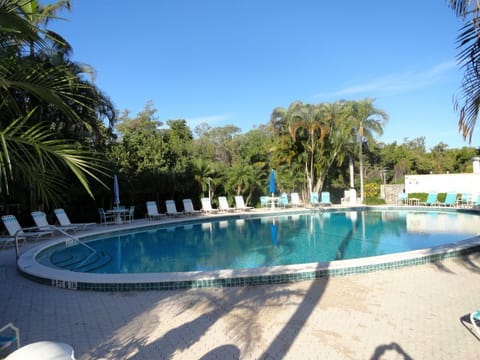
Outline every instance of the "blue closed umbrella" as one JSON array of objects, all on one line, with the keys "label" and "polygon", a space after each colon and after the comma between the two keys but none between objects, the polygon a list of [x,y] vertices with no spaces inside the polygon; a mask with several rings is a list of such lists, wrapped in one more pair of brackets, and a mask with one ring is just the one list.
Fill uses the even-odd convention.
[{"label": "blue closed umbrella", "polygon": [[274,222],[271,226],[271,234],[272,240],[274,247],[277,247],[278,242],[277,237],[277,228],[275,223]]},{"label": "blue closed umbrella", "polygon": [[119,190],[118,180],[117,175],[114,175],[114,199],[113,203],[118,207],[120,205]]},{"label": "blue closed umbrella", "polygon": [[276,175],[274,170],[272,168],[270,175],[269,190],[272,195],[273,196],[274,196],[275,190],[275,181]]}]

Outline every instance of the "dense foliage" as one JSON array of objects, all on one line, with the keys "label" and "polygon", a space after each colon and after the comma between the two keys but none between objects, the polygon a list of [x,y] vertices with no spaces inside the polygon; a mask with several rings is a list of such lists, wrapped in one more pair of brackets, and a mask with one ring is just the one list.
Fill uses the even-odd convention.
[{"label": "dense foliage", "polygon": [[44,7],[36,1],[18,0],[0,0],[0,123],[0,194],[4,203],[19,202],[32,209],[62,202],[62,195],[73,182],[87,194],[94,196],[90,183],[92,179],[102,183],[100,178],[108,169],[100,165],[95,153],[103,148],[111,137],[102,120],[107,119],[113,122],[114,112],[108,99],[84,76],[90,69],[86,66],[69,61],[70,46],[61,36],[46,29],[47,23],[59,10],[70,6],[68,0],[62,0]]},{"label": "dense foliage", "polygon": [[[110,150],[109,159],[120,175],[126,203],[134,203],[141,208],[145,200],[154,199],[162,204],[165,199],[175,199],[180,204],[182,198],[191,197],[198,208],[200,197],[211,195],[214,202],[219,195],[227,195],[231,202],[234,195],[242,194],[250,205],[259,206],[259,197],[268,193],[269,174],[272,167],[277,172],[277,192],[300,192],[307,200],[311,185],[313,191],[330,191],[334,202],[339,202],[344,190],[350,188],[349,164],[353,162],[355,174],[359,173],[359,155],[364,157],[363,163],[365,182],[365,198],[371,201],[378,196],[380,183],[403,183],[405,174],[454,173],[473,171],[471,159],[478,153],[474,148],[449,149],[446,144],[440,143],[428,151],[425,146],[425,138],[405,139],[402,144],[377,142],[373,136],[363,137],[361,155],[358,151],[358,134],[349,114],[355,107],[356,102],[344,102],[313,104],[295,102],[287,108],[273,108],[270,122],[244,133],[234,126],[212,127],[204,123],[191,131],[184,120],[169,120],[164,124],[155,117],[156,111],[151,103],[146,104],[145,109],[134,117],[128,117],[128,111],[124,113],[117,127],[118,141]],[[313,108],[320,109],[320,115],[314,119],[308,117]],[[355,175],[353,186],[360,190],[360,177]],[[360,102],[374,103],[367,99]]]}]

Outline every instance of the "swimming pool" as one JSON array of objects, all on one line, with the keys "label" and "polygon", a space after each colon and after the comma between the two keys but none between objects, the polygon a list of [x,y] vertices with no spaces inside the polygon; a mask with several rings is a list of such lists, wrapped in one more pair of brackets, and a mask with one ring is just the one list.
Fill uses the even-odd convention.
[{"label": "swimming pool", "polygon": [[[233,286],[240,284],[283,282],[329,275],[341,275],[403,266],[432,261],[433,257],[452,256],[464,242],[480,233],[480,216],[470,212],[378,209],[349,210],[309,211],[268,214],[247,214],[210,219],[205,219],[115,233],[83,239],[101,255],[99,259],[84,259],[89,256],[87,249],[77,245],[66,246],[62,243],[37,252],[34,257],[36,262],[54,272],[60,269],[77,279],[50,283],[55,286],[78,288],[78,283],[88,277],[96,284],[132,284],[138,281],[148,287],[155,283],[163,283],[166,287]],[[102,276],[110,280],[106,283],[101,281]],[[406,251],[411,257],[402,256]],[[71,287],[68,281],[75,282]]]}]

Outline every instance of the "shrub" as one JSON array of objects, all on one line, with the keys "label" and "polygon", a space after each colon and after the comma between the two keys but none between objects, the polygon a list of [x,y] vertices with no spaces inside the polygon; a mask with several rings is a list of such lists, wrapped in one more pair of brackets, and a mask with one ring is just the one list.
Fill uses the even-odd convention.
[{"label": "shrub", "polygon": [[378,184],[374,183],[366,183],[364,187],[364,194],[365,198],[369,199],[372,198],[376,198],[379,196],[380,192],[380,187]]},{"label": "shrub", "polygon": [[365,200],[365,204],[368,205],[385,205],[386,203],[387,202],[383,199],[377,197],[375,198],[366,198]]}]

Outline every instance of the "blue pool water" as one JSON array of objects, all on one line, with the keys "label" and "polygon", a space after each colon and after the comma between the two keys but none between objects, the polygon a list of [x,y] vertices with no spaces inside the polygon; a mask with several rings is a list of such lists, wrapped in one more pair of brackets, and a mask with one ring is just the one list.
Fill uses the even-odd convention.
[{"label": "blue pool water", "polygon": [[99,273],[143,273],[199,271],[225,269],[244,269],[271,266],[322,262],[380,255],[432,247],[466,239],[480,233],[480,216],[465,213],[434,211],[387,211],[311,212],[263,217],[249,217],[207,222],[197,222],[169,227],[132,231],[115,235],[109,235],[87,242],[100,253],[104,255],[103,260],[86,259],[88,251],[82,246],[58,246],[42,251],[36,260],[45,265],[77,271]]}]

